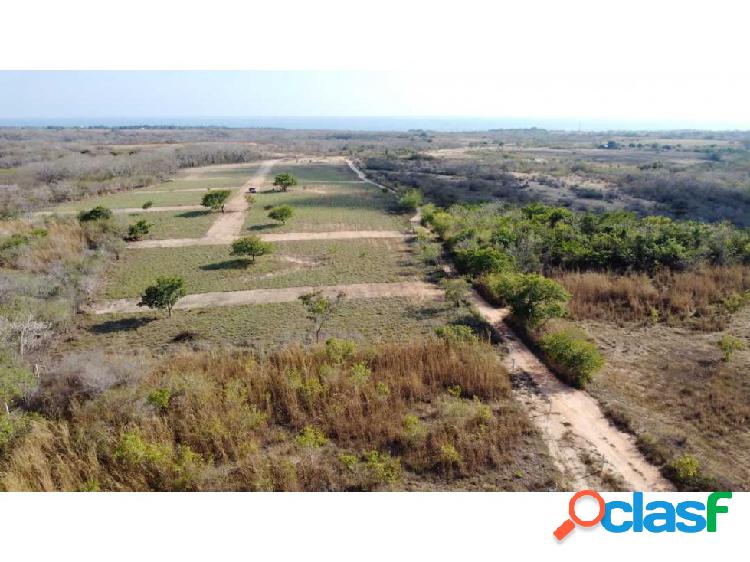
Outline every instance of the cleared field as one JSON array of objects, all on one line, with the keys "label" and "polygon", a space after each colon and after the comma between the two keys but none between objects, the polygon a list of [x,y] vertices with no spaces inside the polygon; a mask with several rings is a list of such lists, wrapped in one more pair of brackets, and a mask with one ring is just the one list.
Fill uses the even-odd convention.
[{"label": "cleared field", "polygon": [[[247,231],[255,233],[298,232],[319,232],[345,230],[404,230],[408,228],[408,216],[389,211],[394,202],[393,196],[373,187],[360,184],[342,184],[332,185],[318,184],[320,185],[293,188],[287,192],[262,192],[257,194],[245,224]],[[268,207],[284,204],[292,205],[296,214],[284,225],[267,218]]]},{"label": "cleared field", "polygon": [[[138,314],[118,314],[83,317],[78,336],[64,345],[74,348],[87,348],[95,345],[111,349],[163,347],[180,340],[179,335],[190,331],[192,341],[215,341],[239,346],[248,345],[258,347],[281,347],[288,343],[304,341],[310,337],[311,322],[307,320],[302,303],[293,302],[182,311],[176,311],[170,320],[162,312],[148,311]],[[344,301],[325,329],[322,337],[337,337],[371,342],[400,339],[406,334],[411,338],[433,333],[435,327],[456,322],[471,323],[472,318],[467,308],[458,308],[441,301],[424,301],[399,297],[393,298]]]},{"label": "cleared field", "polygon": [[178,238],[198,238],[204,236],[211,225],[216,219],[216,213],[209,210],[186,210],[188,211],[168,212],[132,213],[124,215],[115,215],[115,219],[125,227],[139,220],[146,220],[152,225],[149,234],[143,238],[156,240]]},{"label": "cleared field", "polygon": [[95,206],[100,205],[113,209],[141,207],[144,203],[151,201],[154,207],[188,205],[200,205],[202,193],[198,192],[157,192],[151,193],[145,190],[132,191],[81,200],[64,204],[54,208],[55,211],[75,211],[89,209]]},{"label": "cleared field", "polygon": [[375,282],[392,282],[420,279],[421,270],[408,245],[401,240],[383,239],[341,241],[300,241],[275,243],[275,254],[258,258],[254,264],[242,259],[231,257],[229,246],[205,246],[174,248],[127,249],[108,271],[105,298],[137,297],[157,276],[176,275],[185,278],[188,293],[266,288],[277,288]]},{"label": "cleared field", "polygon": [[[307,165],[301,164],[291,164],[279,163],[274,170],[274,175],[285,172],[289,172],[297,178],[300,184],[307,182],[348,181],[358,181],[359,179],[353,171],[346,164],[311,164]],[[270,182],[274,181],[272,177],[268,181]]]}]

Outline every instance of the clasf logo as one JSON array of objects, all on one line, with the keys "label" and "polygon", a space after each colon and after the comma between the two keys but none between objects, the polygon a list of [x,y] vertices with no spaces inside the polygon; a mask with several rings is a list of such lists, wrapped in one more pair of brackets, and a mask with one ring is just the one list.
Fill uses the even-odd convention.
[{"label": "clasf logo", "polygon": [[[665,501],[652,501],[644,505],[644,496],[642,492],[633,492],[632,502],[620,501],[612,501],[606,502],[598,492],[591,490],[582,490],[573,495],[569,503],[569,518],[556,529],[553,534],[558,541],[562,541],[578,526],[586,528],[600,524],[606,531],[614,533],[635,532],[648,532],[652,533],[671,532],[694,533],[704,531],[717,532],[717,513],[728,513],[729,507],[718,503],[722,499],[731,499],[733,492],[714,492],[710,493],[705,504],[698,501],[683,501],[675,504]],[[598,511],[594,519],[582,519],[576,512],[576,505],[579,500],[586,497],[594,499],[598,505]],[[619,512],[618,523],[613,522],[613,514]]]}]

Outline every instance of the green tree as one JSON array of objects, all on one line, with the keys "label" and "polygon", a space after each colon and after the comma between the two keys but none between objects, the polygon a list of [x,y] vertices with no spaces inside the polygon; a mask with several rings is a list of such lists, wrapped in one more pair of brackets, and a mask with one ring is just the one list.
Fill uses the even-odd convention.
[{"label": "green tree", "polygon": [[523,274],[518,276],[516,282],[510,286],[510,294],[505,297],[513,315],[527,326],[532,328],[536,328],[542,325],[551,318],[562,317],[567,313],[567,304],[570,299],[570,295],[560,284],[553,280],[537,274]]},{"label": "green tree", "polygon": [[272,253],[273,251],[273,247],[270,243],[262,241],[260,237],[254,235],[241,238],[233,242],[231,248],[231,255],[236,256],[250,256],[253,263],[256,256],[260,256]]},{"label": "green tree", "polygon": [[97,206],[87,211],[80,211],[78,215],[78,220],[81,222],[89,222],[101,220],[106,220],[112,218],[112,211],[106,207],[102,206]]},{"label": "green tree", "polygon": [[294,214],[294,209],[289,205],[281,205],[271,209],[267,216],[272,219],[280,222],[284,225]]},{"label": "green tree", "polygon": [[282,173],[278,174],[274,177],[273,186],[280,187],[282,191],[286,192],[288,188],[297,185],[298,182],[296,177],[291,174],[287,172]]},{"label": "green tree", "polygon": [[213,191],[213,190],[205,193],[202,198],[201,205],[214,210],[220,210],[224,213],[225,204],[232,192],[228,190],[221,190]]},{"label": "green tree", "polygon": [[181,277],[158,277],[155,284],[146,288],[137,306],[146,306],[153,309],[167,309],[169,318],[171,317],[173,308],[177,301],[186,295],[185,282]]},{"label": "green tree", "polygon": [[141,240],[142,238],[148,234],[152,225],[145,220],[140,220],[135,223],[130,225],[128,229],[127,239],[133,241]]},{"label": "green tree", "polygon": [[302,295],[299,297],[306,309],[308,318],[313,322],[313,331],[317,343],[320,338],[320,334],[327,321],[331,318],[338,308],[345,297],[345,293],[339,292],[334,299],[323,295],[322,291],[315,291]]},{"label": "green tree", "polygon": [[593,343],[574,331],[560,331],[548,334],[540,339],[540,345],[554,366],[556,371],[566,378],[569,383],[577,387],[582,388],[591,380],[593,376],[604,364],[604,358]]},{"label": "green tree", "polygon": [[399,206],[406,212],[415,212],[423,202],[423,195],[418,189],[408,189],[399,199]]}]

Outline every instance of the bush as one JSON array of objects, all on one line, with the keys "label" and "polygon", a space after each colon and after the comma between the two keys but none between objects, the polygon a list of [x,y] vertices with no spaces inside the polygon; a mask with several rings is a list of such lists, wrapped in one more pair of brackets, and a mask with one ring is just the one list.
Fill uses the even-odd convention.
[{"label": "bush", "polygon": [[81,222],[89,222],[102,220],[106,220],[111,218],[113,214],[111,210],[103,206],[97,206],[87,211],[80,211],[78,215],[78,220]]},{"label": "bush", "polygon": [[140,240],[150,232],[150,227],[153,225],[144,220],[140,220],[133,224],[128,227],[127,240],[134,241]]},{"label": "bush", "polygon": [[268,214],[268,217],[272,219],[280,222],[284,225],[294,214],[294,209],[289,205],[282,205],[272,208]]},{"label": "bush", "polygon": [[462,325],[446,325],[435,328],[436,335],[441,338],[453,343],[462,342],[476,343],[478,341],[478,337],[470,326]]},{"label": "bush", "polygon": [[560,284],[553,280],[537,274],[520,274],[508,284],[507,289],[509,293],[506,298],[512,314],[526,326],[532,328],[537,328],[550,319],[563,317],[567,312],[567,306],[570,296]]},{"label": "bush", "polygon": [[544,335],[538,343],[555,370],[570,384],[578,388],[584,388],[593,376],[604,364],[604,358],[593,343],[585,339],[579,334],[573,331],[560,331]]},{"label": "bush", "polygon": [[736,351],[743,350],[745,346],[743,341],[730,335],[725,334],[718,343],[719,346],[723,354],[722,360],[725,362],[729,362]]},{"label": "bush", "polygon": [[456,307],[460,307],[467,297],[470,290],[470,284],[463,278],[459,277],[454,279],[445,279],[440,282],[440,287],[444,290],[445,299],[450,303]]},{"label": "bush", "polygon": [[405,212],[415,212],[423,202],[423,195],[418,189],[410,189],[403,194],[399,199],[399,207]]},{"label": "bush", "polygon": [[215,190],[213,191],[209,191],[203,195],[201,202],[202,206],[215,210],[221,209],[223,213],[225,204],[232,192],[228,190]]}]

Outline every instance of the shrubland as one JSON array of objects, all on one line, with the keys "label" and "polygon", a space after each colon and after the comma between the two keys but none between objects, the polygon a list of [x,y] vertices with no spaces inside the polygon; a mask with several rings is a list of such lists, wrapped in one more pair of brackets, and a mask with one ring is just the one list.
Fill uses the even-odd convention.
[{"label": "shrubland", "polygon": [[70,395],[70,404],[52,408],[39,398],[38,416],[28,418],[10,447],[0,448],[0,485],[7,490],[379,490],[480,488],[487,489],[554,489],[556,476],[527,418],[510,399],[510,381],[494,349],[475,341],[452,338],[363,347],[337,339],[309,349],[294,347],[264,355],[230,351],[181,352],[161,362],[147,372],[88,397]]}]

